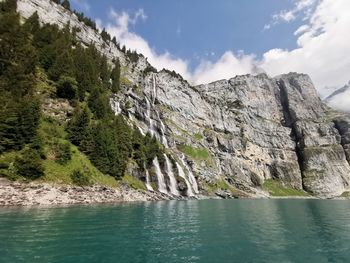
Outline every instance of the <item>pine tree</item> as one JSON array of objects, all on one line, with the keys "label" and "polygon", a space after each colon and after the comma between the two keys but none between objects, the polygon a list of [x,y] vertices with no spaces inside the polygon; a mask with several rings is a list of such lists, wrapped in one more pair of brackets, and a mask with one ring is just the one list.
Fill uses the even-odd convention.
[{"label": "pine tree", "polygon": [[25,21],[24,26],[24,30],[25,30],[29,32],[34,35],[35,34],[37,33],[40,28],[39,17],[37,12],[34,12],[33,15],[32,15]]},{"label": "pine tree", "polygon": [[133,159],[135,160],[139,167],[143,168],[146,162],[145,150],[144,141],[144,137],[136,126],[133,129],[132,137]]},{"label": "pine tree", "polygon": [[17,6],[17,1],[13,0],[6,0],[1,2],[0,3],[0,12],[3,13],[7,13],[14,12],[12,13],[16,12]]},{"label": "pine tree", "polygon": [[32,142],[36,134],[40,116],[40,106],[38,101],[35,97],[35,71],[37,63],[37,56],[36,51],[32,44],[28,29],[24,26],[20,26],[19,16],[13,9],[16,5],[10,3],[16,1],[8,1],[1,3],[2,13],[0,17],[0,97],[2,101],[0,105],[0,152],[13,149],[19,150],[27,143]]},{"label": "pine tree", "polygon": [[56,95],[60,98],[64,98],[70,100],[76,99],[77,97],[78,88],[77,86],[77,82],[74,78],[66,76],[61,76],[57,84]]},{"label": "pine tree", "polygon": [[112,39],[112,43],[116,45],[117,47],[118,45],[115,35]]},{"label": "pine tree", "polygon": [[38,152],[33,149],[28,148],[30,149],[23,150],[25,151],[19,156],[15,159],[14,165],[19,175],[32,179],[36,179],[44,175],[44,169],[42,165],[42,161]]},{"label": "pine tree", "polygon": [[118,149],[123,159],[126,160],[130,157],[131,157],[132,149],[132,135],[130,127],[128,125],[121,114],[115,117],[115,119],[114,123],[116,136],[116,141]]},{"label": "pine tree", "polygon": [[115,63],[115,65],[111,73],[111,78],[112,82],[111,89],[113,93],[117,93],[120,89],[120,63],[118,59]]},{"label": "pine tree", "polygon": [[91,92],[94,86],[98,85],[99,83],[98,65],[96,60],[98,57],[97,52],[94,47],[90,46],[87,50],[80,46],[79,46],[73,51],[74,61],[74,68],[75,66],[74,74],[78,83],[78,95],[81,101],[85,98],[85,92]]},{"label": "pine tree", "polygon": [[74,68],[71,53],[69,50],[64,51],[59,55],[57,57],[52,66],[48,71],[49,78],[55,81],[58,81],[60,77],[64,75],[70,77],[74,76]]},{"label": "pine tree", "polygon": [[107,88],[109,88],[110,84],[110,76],[111,74],[108,65],[106,56],[104,56],[101,58],[100,67],[100,78],[104,87]]},{"label": "pine tree", "polygon": [[110,35],[105,29],[104,27],[101,33],[101,36],[104,41],[106,42],[111,40],[111,36]]},{"label": "pine tree", "polygon": [[78,107],[75,110],[71,119],[68,123],[67,127],[68,137],[71,142],[76,145],[79,146],[84,145],[81,143],[86,140],[89,135],[90,115],[90,114],[89,110],[85,107],[82,108]]},{"label": "pine tree", "polygon": [[151,134],[149,133],[147,133],[144,139],[145,152],[146,162],[148,166],[151,165],[153,160],[156,156],[160,157],[161,156],[161,152],[160,147],[155,137],[151,136]]},{"label": "pine tree", "polygon": [[115,133],[110,124],[104,122],[102,123],[98,123],[92,130],[92,141],[91,145],[92,147],[89,157],[92,163],[102,172],[118,178],[122,176],[125,170],[125,161],[120,155],[116,143]]},{"label": "pine tree", "polygon": [[69,0],[63,0],[62,5],[62,6],[68,10],[70,10],[70,4]]},{"label": "pine tree", "polygon": [[89,97],[88,101],[88,105],[92,113],[94,113],[95,117],[98,119],[103,119],[107,118],[112,115],[112,111],[109,103],[109,99],[106,93],[103,92],[100,88],[96,87],[94,87]]}]

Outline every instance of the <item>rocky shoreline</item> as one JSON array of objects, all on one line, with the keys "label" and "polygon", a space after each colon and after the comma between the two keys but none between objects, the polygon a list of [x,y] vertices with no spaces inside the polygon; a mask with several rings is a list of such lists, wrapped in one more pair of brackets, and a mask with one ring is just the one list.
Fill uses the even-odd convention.
[{"label": "rocky shoreline", "polygon": [[122,186],[119,188],[114,188],[102,186],[94,186],[84,187],[65,185],[31,182],[27,183],[21,182],[14,182],[0,177],[0,206],[30,206],[74,204],[111,203],[141,201],[158,201],[176,199],[158,192],[151,192],[133,189],[126,186]]},{"label": "rocky shoreline", "polygon": [[[5,178],[0,178],[0,207],[7,206],[46,206],[63,205],[86,204],[96,204],[128,202],[160,201],[173,200],[186,200],[189,198],[171,196],[163,194],[159,192],[152,192],[141,190],[136,190],[127,186],[122,186],[118,188],[114,188],[96,185],[87,187],[82,187],[70,185],[52,184],[47,183],[11,181]],[[215,196],[197,196],[196,199],[233,199],[240,198],[257,199],[324,199],[313,196],[263,196],[229,197],[216,194]],[[337,197],[331,199],[340,200],[349,200],[349,197]]]}]

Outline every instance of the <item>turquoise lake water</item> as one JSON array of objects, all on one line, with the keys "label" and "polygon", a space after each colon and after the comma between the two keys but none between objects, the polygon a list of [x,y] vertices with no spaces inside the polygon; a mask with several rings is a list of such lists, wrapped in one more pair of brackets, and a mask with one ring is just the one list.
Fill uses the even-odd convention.
[{"label": "turquoise lake water", "polygon": [[175,262],[338,262],[350,262],[350,201],[316,200],[203,200],[201,201],[179,201],[136,203],[112,205],[82,206],[47,208],[0,208],[0,262],[12,263],[19,262]]}]

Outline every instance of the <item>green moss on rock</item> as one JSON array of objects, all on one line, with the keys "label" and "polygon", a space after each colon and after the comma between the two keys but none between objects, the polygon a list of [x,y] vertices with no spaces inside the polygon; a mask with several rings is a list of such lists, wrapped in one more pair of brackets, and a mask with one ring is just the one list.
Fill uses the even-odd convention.
[{"label": "green moss on rock", "polygon": [[280,181],[270,179],[265,181],[263,185],[263,189],[268,192],[272,196],[307,196],[310,195],[306,192],[302,190],[291,188],[293,187],[286,186]]}]

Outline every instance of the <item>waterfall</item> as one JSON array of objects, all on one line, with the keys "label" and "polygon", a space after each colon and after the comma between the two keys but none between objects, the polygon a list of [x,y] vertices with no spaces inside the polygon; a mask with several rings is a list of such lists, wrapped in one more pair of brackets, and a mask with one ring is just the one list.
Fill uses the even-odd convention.
[{"label": "waterfall", "polygon": [[184,159],[184,156],[182,156],[181,161],[184,166],[186,169],[188,173],[188,178],[195,193],[197,194],[199,193],[198,186],[198,185],[194,176],[190,168]]},{"label": "waterfall", "polygon": [[153,86],[153,91],[152,89],[153,93],[152,95],[153,99],[152,104],[154,104],[157,96],[156,91],[156,78],[155,74],[152,74]]},{"label": "waterfall", "polygon": [[178,171],[180,177],[184,179],[187,187],[187,196],[192,197],[190,196],[195,196],[192,190],[191,184],[190,183],[187,179],[183,169],[180,164],[179,165],[176,161],[176,164]]},{"label": "waterfall", "polygon": [[156,96],[157,98],[156,89],[156,75],[152,74],[153,87],[151,96],[152,100],[152,105],[151,104],[149,99],[145,95],[146,105],[146,111],[145,116],[148,123],[149,131],[151,135],[151,136],[155,136],[165,147],[166,148],[168,148],[168,143],[167,139],[165,135],[165,126],[161,119],[159,115],[159,112],[156,111],[157,115],[157,118],[160,124],[160,128],[161,134],[158,133],[155,128],[154,125],[155,120],[151,118],[151,109],[155,102]]},{"label": "waterfall", "polygon": [[151,118],[151,104],[148,98],[146,96],[145,98],[147,107],[145,116],[148,123],[149,129],[151,136],[155,136],[167,149],[168,147],[168,143],[167,139],[165,135],[165,126],[163,122],[161,120],[158,112],[156,112],[157,114],[157,118],[160,124],[161,135],[156,131],[154,126],[155,120]]},{"label": "waterfall", "polygon": [[168,194],[168,193],[165,182],[164,177],[164,176],[161,171],[158,159],[156,156],[154,160],[153,159],[153,164],[156,170],[156,172],[158,183],[158,190],[163,193]]},{"label": "waterfall", "polygon": [[120,107],[120,105],[119,101],[114,100],[116,99],[111,98],[110,100],[110,104],[112,109],[115,114],[116,115],[120,114],[122,111]]},{"label": "waterfall", "polygon": [[158,117],[158,119],[160,123],[160,127],[162,138],[162,142],[165,147],[165,148],[169,148],[167,139],[165,135],[165,132],[166,128],[160,117],[158,112],[157,111]]},{"label": "waterfall", "polygon": [[146,112],[146,118],[148,122],[149,127],[149,131],[152,137],[153,135],[154,137],[155,133],[153,122],[154,122],[152,118],[151,117],[151,106],[150,102],[147,97],[145,97],[147,109]]},{"label": "waterfall", "polygon": [[145,136],[145,133],[143,131],[140,127],[137,127],[142,135]]},{"label": "waterfall", "polygon": [[177,188],[177,182],[174,175],[173,170],[172,164],[170,160],[169,159],[165,153],[164,155],[166,163],[167,173],[167,174],[170,180],[170,186],[169,184],[170,193],[176,196],[179,196],[180,194]]},{"label": "waterfall", "polygon": [[148,191],[154,191],[154,190],[150,183],[150,176],[148,171],[145,167],[146,177],[146,182],[145,184]]}]

